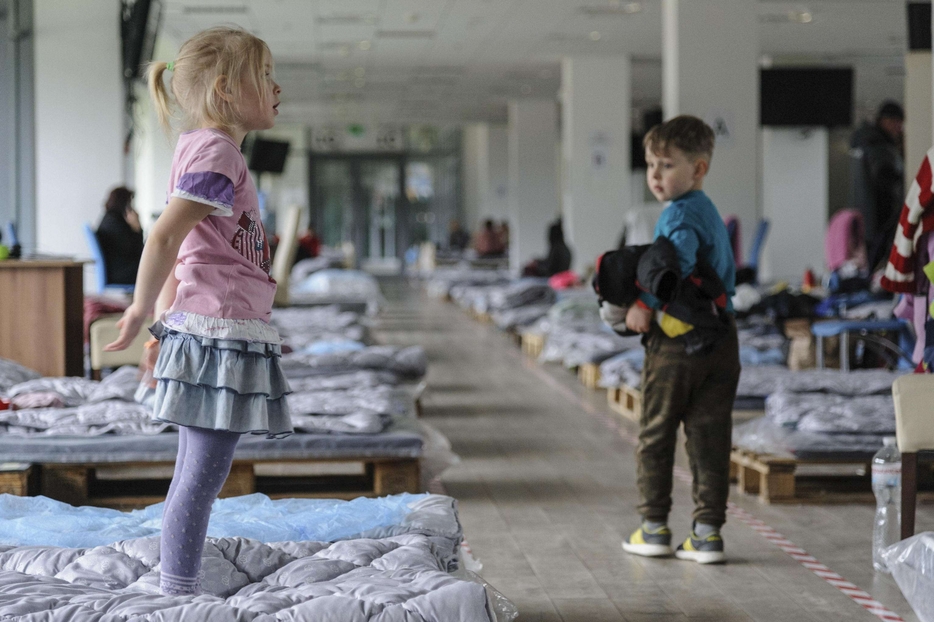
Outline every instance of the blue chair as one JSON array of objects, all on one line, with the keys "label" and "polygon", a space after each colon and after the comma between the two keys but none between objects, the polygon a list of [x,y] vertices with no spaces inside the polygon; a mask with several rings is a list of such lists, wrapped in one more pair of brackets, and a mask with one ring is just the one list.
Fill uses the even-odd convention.
[{"label": "blue chair", "polygon": [[135,286],[126,284],[114,284],[108,283],[106,266],[103,253],[101,248],[95,231],[89,223],[84,223],[84,230],[85,236],[95,263],[95,273],[97,284],[97,294],[103,294],[106,289],[117,290],[130,295],[134,292]]},{"label": "blue chair", "polygon": [[761,219],[758,224],[756,234],[750,250],[747,266],[754,269],[758,273],[758,269],[770,225],[769,221],[765,219]]},{"label": "blue chair", "polygon": [[[818,369],[823,369],[825,364],[825,357],[824,338],[834,336],[838,336],[840,340],[840,370],[850,372],[849,351],[849,332],[856,332],[866,339],[870,339],[877,345],[884,348],[895,356],[900,369],[911,368],[913,364],[909,353],[914,346],[908,322],[900,319],[882,320],[855,320],[840,319],[813,323],[811,330],[817,341],[816,356]],[[893,332],[899,334],[899,345],[891,344],[880,339],[872,339],[874,333]]]}]

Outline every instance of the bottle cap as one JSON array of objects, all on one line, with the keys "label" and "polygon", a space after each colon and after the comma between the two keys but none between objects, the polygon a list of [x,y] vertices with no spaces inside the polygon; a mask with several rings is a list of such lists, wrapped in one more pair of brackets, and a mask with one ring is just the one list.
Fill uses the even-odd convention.
[{"label": "bottle cap", "polygon": [[893,436],[888,436],[883,438],[883,445],[886,446],[893,446],[897,445],[897,437]]}]

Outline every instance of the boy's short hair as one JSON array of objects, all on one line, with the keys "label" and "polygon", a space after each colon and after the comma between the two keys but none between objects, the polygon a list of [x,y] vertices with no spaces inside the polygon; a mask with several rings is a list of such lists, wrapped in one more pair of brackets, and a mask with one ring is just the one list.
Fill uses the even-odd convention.
[{"label": "boy's short hair", "polygon": [[702,158],[711,161],[715,140],[715,135],[712,129],[702,120],[696,117],[687,115],[681,115],[655,126],[648,131],[643,140],[644,148],[649,149],[656,155],[665,155],[671,147],[679,149],[692,159]]}]

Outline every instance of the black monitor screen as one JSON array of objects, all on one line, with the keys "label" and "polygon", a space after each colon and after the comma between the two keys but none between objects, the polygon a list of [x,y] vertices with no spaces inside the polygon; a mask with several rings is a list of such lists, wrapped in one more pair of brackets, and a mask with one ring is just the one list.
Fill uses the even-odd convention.
[{"label": "black monitor screen", "polygon": [[761,70],[761,88],[760,119],[762,126],[851,126],[853,116],[853,70],[849,68],[776,68]]},{"label": "black monitor screen", "polygon": [[290,142],[269,140],[257,138],[253,142],[251,149],[249,161],[249,168],[254,171],[258,172],[281,173],[283,172],[290,145]]},{"label": "black monitor screen", "polygon": [[136,0],[132,3],[125,0],[122,4],[122,19],[121,23],[122,51],[124,77],[129,80],[140,78],[142,66],[151,61],[161,20],[163,8],[163,0]]}]

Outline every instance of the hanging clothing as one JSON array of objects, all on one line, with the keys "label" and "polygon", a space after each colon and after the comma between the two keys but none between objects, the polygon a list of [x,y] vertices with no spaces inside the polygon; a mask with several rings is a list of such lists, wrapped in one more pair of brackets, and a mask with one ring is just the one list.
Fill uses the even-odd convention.
[{"label": "hanging clothing", "polygon": [[916,294],[917,280],[916,269],[917,261],[918,243],[922,235],[934,229],[934,180],[931,163],[934,158],[934,147],[926,155],[918,173],[909,190],[902,208],[893,244],[880,285],[889,292]]}]

